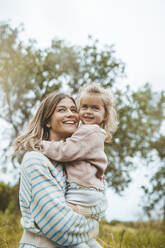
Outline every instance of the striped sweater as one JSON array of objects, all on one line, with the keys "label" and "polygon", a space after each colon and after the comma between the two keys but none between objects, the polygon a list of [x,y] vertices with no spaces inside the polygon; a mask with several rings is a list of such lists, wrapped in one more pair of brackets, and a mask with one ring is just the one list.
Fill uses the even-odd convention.
[{"label": "striped sweater", "polygon": [[[54,164],[45,156],[38,152],[32,151],[26,153],[24,156],[21,168],[21,178],[19,196],[21,213],[22,213],[21,223],[24,229],[31,232],[39,237],[44,237],[55,244],[55,243],[62,246],[68,246],[86,241],[98,234],[98,223],[93,219],[86,219],[85,217],[74,212],[70,207],[66,206],[65,199],[65,178],[63,172],[63,168],[61,164]],[[91,213],[96,214],[101,210],[99,209],[91,208]],[[37,242],[32,240],[30,243],[35,245]],[[47,245],[46,248],[52,247]],[[24,240],[21,241],[23,244]]]}]

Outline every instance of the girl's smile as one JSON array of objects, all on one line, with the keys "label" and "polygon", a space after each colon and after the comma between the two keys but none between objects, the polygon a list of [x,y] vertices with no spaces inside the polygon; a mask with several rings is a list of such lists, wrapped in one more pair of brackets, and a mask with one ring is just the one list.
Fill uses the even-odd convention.
[{"label": "girl's smile", "polygon": [[80,109],[79,114],[80,120],[81,120],[83,124],[96,124],[100,126],[102,126],[101,125],[105,118],[105,111],[104,107],[103,102],[100,96],[92,95],[88,95],[83,97],[80,103]]}]

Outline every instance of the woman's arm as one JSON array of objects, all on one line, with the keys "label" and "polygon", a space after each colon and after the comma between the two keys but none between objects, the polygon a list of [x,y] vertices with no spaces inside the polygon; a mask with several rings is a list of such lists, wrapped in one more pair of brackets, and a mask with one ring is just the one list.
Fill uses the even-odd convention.
[{"label": "woman's arm", "polygon": [[104,153],[104,147],[105,133],[101,128],[96,125],[82,125],[72,136],[66,139],[66,141],[61,141],[57,142],[53,141],[43,141],[41,145],[42,149],[42,153],[52,159],[63,162],[70,162],[76,160],[92,160],[96,161],[97,160],[106,162],[106,157]]},{"label": "woman's arm", "polygon": [[[26,185],[20,188],[20,195],[23,194],[27,195],[31,194],[31,199],[29,199],[31,220],[33,220],[36,226],[46,237],[62,246],[67,246],[78,243],[86,241],[93,237],[97,235],[98,230],[97,221],[90,219],[86,219],[85,217],[73,212],[71,208],[67,206],[65,200],[64,193],[59,183],[60,180],[63,180],[61,171],[53,165],[50,162],[46,157],[41,154],[37,152],[32,152],[27,155],[24,160],[22,167],[21,181],[21,185]],[[31,189],[29,191],[28,185],[31,185]],[[24,205],[20,207],[23,209]],[[32,230],[27,229],[33,232],[33,228]]]}]

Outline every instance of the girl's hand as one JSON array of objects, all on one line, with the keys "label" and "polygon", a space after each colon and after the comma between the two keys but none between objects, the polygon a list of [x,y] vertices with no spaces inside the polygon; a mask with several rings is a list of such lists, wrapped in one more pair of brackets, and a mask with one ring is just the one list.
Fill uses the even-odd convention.
[{"label": "girl's hand", "polygon": [[97,169],[96,176],[96,177],[102,181],[104,180],[104,175],[102,171],[102,170]]}]

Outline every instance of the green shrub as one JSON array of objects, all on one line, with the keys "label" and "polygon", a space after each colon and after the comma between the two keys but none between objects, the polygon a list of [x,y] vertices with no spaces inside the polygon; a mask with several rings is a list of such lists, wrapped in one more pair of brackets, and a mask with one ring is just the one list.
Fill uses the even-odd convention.
[{"label": "green shrub", "polygon": [[0,207],[0,211],[6,212],[4,211],[8,210],[11,213],[18,213],[19,211],[18,195],[18,191],[19,185],[17,184],[13,186],[11,186],[2,182],[0,182],[0,203],[1,201]]},{"label": "green shrub", "polygon": [[6,212],[7,213],[0,212],[0,248],[17,248],[19,245],[19,241],[21,237],[22,233],[22,229],[20,223],[20,215],[10,214]]},{"label": "green shrub", "polygon": [[0,205],[0,209],[1,211],[5,211],[7,208],[9,204],[11,196],[11,188],[10,186],[5,184],[6,183],[0,182],[0,200],[1,204]]}]

